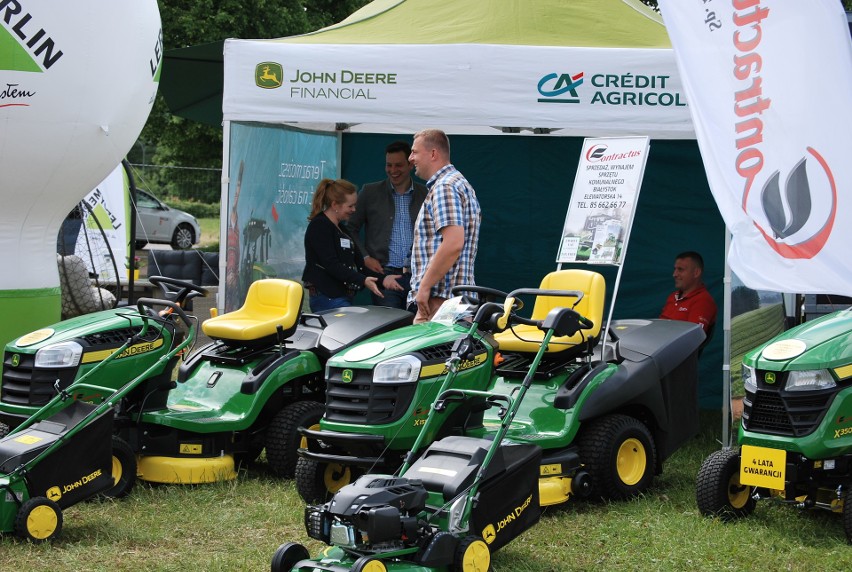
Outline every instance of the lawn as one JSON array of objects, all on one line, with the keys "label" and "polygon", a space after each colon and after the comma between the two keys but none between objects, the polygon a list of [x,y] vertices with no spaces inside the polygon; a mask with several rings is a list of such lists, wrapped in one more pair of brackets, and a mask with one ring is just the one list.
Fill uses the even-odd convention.
[{"label": "lawn", "polygon": [[[672,457],[648,494],[627,502],[609,503],[571,502],[561,508],[546,509],[540,523],[493,556],[494,572],[537,572],[571,570],[707,570],[770,570],[775,571],[848,570],[852,563],[852,548],[847,546],[839,516],[821,512],[805,512],[772,504],[759,504],[754,514],[744,521],[726,524],[699,516],[694,503],[694,478],[705,456],[718,447],[719,416],[711,411],[702,413],[702,433]],[[278,545],[289,540],[306,543],[313,555],[323,546],[306,538],[302,525],[303,505],[292,482],[273,479],[262,460],[243,471],[235,482],[190,487],[138,485],[128,498],[118,501],[83,503],[64,511],[65,524],[61,540],[51,545],[31,545],[7,536],[0,540],[0,560],[3,570],[28,571],[73,571],[268,570],[271,557]]]}]

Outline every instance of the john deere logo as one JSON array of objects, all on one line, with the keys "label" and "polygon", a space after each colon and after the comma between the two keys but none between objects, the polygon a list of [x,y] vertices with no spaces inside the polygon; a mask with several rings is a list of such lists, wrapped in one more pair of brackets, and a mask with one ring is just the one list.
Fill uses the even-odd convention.
[{"label": "john deere logo", "polygon": [[13,354],[11,360],[11,364],[13,367],[17,367],[20,363],[20,355],[18,354]]},{"label": "john deere logo", "polygon": [[54,486],[49,489],[46,493],[46,497],[50,500],[55,502],[61,499],[62,495],[60,488],[58,486]]},{"label": "john deere logo", "polygon": [[342,381],[345,383],[350,383],[353,381],[354,375],[353,371],[351,369],[347,369],[342,371]]},{"label": "john deere logo", "polygon": [[493,543],[496,538],[496,532],[495,528],[493,524],[488,524],[482,532],[482,536],[486,543],[489,544]]},{"label": "john deere logo", "polygon": [[264,62],[257,64],[255,72],[256,86],[266,89],[274,89],[282,86],[283,76],[283,68],[280,64],[273,62]]},{"label": "john deere logo", "polygon": [[776,382],[776,378],[775,374],[771,372],[767,372],[765,375],[764,379],[765,383],[770,384],[770,385],[775,383]]}]

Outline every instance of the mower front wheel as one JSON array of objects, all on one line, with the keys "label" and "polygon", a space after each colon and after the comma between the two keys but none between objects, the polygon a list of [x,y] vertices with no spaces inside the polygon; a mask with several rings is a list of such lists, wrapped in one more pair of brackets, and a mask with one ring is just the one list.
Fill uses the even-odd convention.
[{"label": "mower front wheel", "polygon": [[636,418],[620,414],[612,414],[593,421],[582,431],[578,441],[582,461],[591,477],[591,498],[624,499],[633,497],[645,491],[651,484],[656,461],[656,452],[653,438],[648,428]]},{"label": "mower front wheel", "polygon": [[271,572],[290,572],[297,562],[309,558],[309,554],[307,550],[303,545],[293,542],[289,542],[279,546],[273,555],[271,563]]},{"label": "mower front wheel", "polygon": [[454,572],[486,572],[490,569],[491,555],[489,547],[481,537],[472,535],[465,538],[458,545],[451,570]]},{"label": "mower front wheel", "polygon": [[112,474],[114,485],[110,488],[100,493],[100,496],[106,498],[122,498],[128,495],[135,485],[137,474],[137,462],[135,454],[129,444],[119,437],[114,435],[112,438]]},{"label": "mower front wheel", "polygon": [[387,568],[382,561],[372,556],[362,556],[354,562],[351,568],[351,572],[387,572]]},{"label": "mower front wheel", "polygon": [[696,500],[701,515],[718,517],[724,521],[730,521],[748,516],[753,512],[756,502],[752,494],[754,488],[740,484],[740,465],[741,461],[739,449],[723,449],[714,452],[703,462],[696,479]]},{"label": "mower front wheel", "polygon": [[289,404],[277,413],[268,427],[265,442],[267,460],[273,473],[282,478],[293,478],[299,457],[297,451],[303,445],[301,437],[298,432],[298,427],[312,427],[317,425],[324,414],[325,408],[323,404],[313,401],[300,401]]},{"label": "mower front wheel", "polygon": [[38,543],[55,540],[61,532],[63,521],[61,509],[57,503],[44,497],[33,497],[22,504],[16,515],[14,526],[16,533],[20,538]]},{"label": "mower front wheel", "polygon": [[331,499],[334,494],[342,488],[355,480],[352,468],[346,465],[335,463],[321,463],[310,459],[300,458],[297,464],[295,473],[296,489],[304,501],[308,504],[314,504],[323,503]]}]

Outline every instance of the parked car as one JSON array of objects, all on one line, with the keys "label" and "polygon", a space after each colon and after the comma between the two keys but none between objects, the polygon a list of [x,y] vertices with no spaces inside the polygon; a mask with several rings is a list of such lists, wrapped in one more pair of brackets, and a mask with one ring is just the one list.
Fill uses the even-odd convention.
[{"label": "parked car", "polygon": [[150,243],[170,244],[174,250],[185,250],[190,248],[200,240],[200,227],[195,217],[183,211],[170,207],[146,191],[137,189],[136,196],[137,215],[135,237],[137,250]]}]

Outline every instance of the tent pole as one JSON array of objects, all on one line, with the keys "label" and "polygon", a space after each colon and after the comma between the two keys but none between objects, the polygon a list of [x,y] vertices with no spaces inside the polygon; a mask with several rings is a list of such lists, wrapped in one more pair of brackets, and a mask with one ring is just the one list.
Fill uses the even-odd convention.
[{"label": "tent pole", "polygon": [[723,350],[722,373],[723,389],[722,402],[722,443],[724,448],[731,448],[731,427],[732,423],[731,408],[731,379],[730,375],[731,327],[731,271],[728,261],[728,256],[731,240],[731,234],[726,226],[725,233],[725,271],[723,283],[724,290],[723,301]]}]

